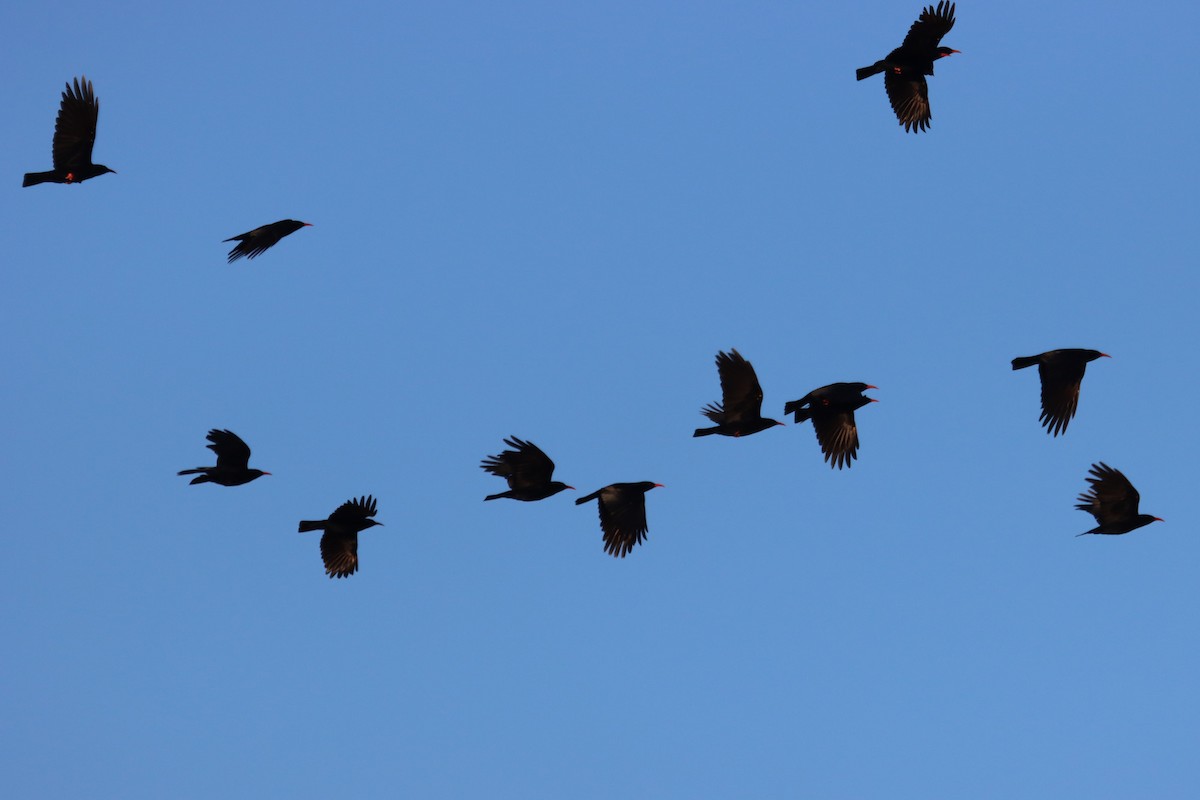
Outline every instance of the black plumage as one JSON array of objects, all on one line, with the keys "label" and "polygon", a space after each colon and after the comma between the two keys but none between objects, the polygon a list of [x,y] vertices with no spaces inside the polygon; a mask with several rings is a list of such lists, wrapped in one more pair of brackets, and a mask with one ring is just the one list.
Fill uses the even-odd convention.
[{"label": "black plumage", "polygon": [[717,352],[716,361],[723,395],[721,403],[711,403],[702,408],[701,413],[715,423],[716,427],[695,429],[693,436],[698,437],[715,434],[738,437],[752,434],[783,423],[761,416],[763,393],[753,366],[733,348],[730,352]]},{"label": "black plumage", "polygon": [[1097,527],[1077,535],[1098,534],[1120,535],[1162,519],[1153,515],[1139,513],[1140,495],[1130,482],[1120,471],[1101,462],[1092,465],[1087,481],[1090,485],[1087,491],[1079,495],[1076,508],[1092,514],[1098,523]]},{"label": "black plumage", "polygon": [[630,483],[615,483],[575,500],[577,505],[598,499],[600,524],[603,534],[605,552],[615,557],[625,557],[635,546],[643,542],[648,531],[645,506],[645,493],[663,484],[645,481]]},{"label": "black plumage", "polygon": [[933,61],[960,51],[939,45],[942,38],[953,28],[955,21],[955,4],[942,0],[936,7],[930,6],[923,9],[917,21],[913,23],[901,46],[893,50],[887,57],[856,71],[856,77],[859,81],[881,72],[885,73],[885,89],[898,121],[907,131],[919,132],[927,129],[932,118],[925,75],[934,75]]},{"label": "black plumage", "polygon": [[544,499],[567,489],[575,489],[562,482],[551,480],[555,464],[538,446],[513,436],[504,440],[505,445],[514,449],[502,451],[499,455],[489,456],[481,462],[481,468],[492,474],[507,479],[509,491],[485,496],[485,501],[503,498],[509,498],[524,501],[535,501]]},{"label": "black plumage", "polygon": [[862,395],[865,390],[878,387],[860,382],[840,382],[817,388],[800,399],[785,404],[784,413],[794,413],[797,425],[810,418],[826,462],[833,468],[849,467],[857,456],[859,441],[854,411],[876,400]]},{"label": "black plumage", "polygon": [[1048,351],[1036,356],[1013,358],[1012,369],[1017,370],[1037,364],[1041,385],[1041,424],[1055,437],[1065,432],[1070,421],[1076,413],[1081,385],[1087,363],[1108,355],[1096,350],[1072,348]]},{"label": "black plumage", "polygon": [[247,483],[270,473],[247,467],[252,451],[241,438],[231,431],[227,430],[211,429],[206,437],[210,444],[206,446],[216,454],[217,462],[215,466],[181,470],[178,475],[200,474],[191,480],[190,484],[210,482],[225,486],[235,486]]},{"label": "black plumage", "polygon": [[22,186],[27,187],[47,182],[60,183],[79,183],[102,174],[116,171],[106,166],[92,163],[92,154],[96,136],[99,104],[95,96],[92,83],[85,77],[76,77],[73,85],[67,82],[56,121],[52,150],[54,169],[44,172],[25,173]]},{"label": "black plumage", "polygon": [[373,496],[365,496],[342,503],[326,520],[299,522],[300,533],[316,530],[324,530],[320,544],[320,548],[327,575],[331,578],[343,578],[354,574],[358,568],[358,557],[357,553],[358,533],[368,528],[384,524],[373,519],[377,511],[377,502]]},{"label": "black plumage", "polygon": [[242,257],[253,259],[280,241],[284,237],[302,228],[313,224],[288,219],[261,226],[251,231],[224,240],[225,242],[236,241],[240,242],[228,253],[228,263],[232,263]]}]

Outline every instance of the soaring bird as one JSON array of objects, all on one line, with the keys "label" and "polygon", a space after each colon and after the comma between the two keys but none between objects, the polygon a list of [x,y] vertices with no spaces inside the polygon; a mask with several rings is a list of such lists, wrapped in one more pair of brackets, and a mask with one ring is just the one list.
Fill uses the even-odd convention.
[{"label": "soaring bird", "polygon": [[856,71],[857,80],[862,80],[880,72],[885,72],[885,88],[894,112],[906,131],[919,132],[929,128],[931,113],[925,76],[934,74],[933,61],[960,51],[939,45],[940,40],[955,24],[955,4],[941,0],[936,7],[930,6],[923,9],[918,20],[913,23],[901,46],[893,50],[887,57]]},{"label": "soaring bird", "polygon": [[244,256],[253,259],[277,243],[284,237],[304,227],[313,224],[289,219],[267,224],[248,232],[223,240],[228,242],[237,240],[239,243],[228,253],[228,264]]},{"label": "soaring bird", "polygon": [[700,412],[715,423],[716,427],[696,429],[693,436],[697,437],[715,434],[738,437],[752,434],[783,423],[761,417],[763,393],[754,369],[751,364],[734,349],[729,352],[718,352],[716,358],[723,398],[721,403],[709,403]]},{"label": "soaring bird", "polygon": [[63,183],[79,183],[102,174],[116,171],[106,166],[92,163],[92,153],[95,140],[99,106],[91,82],[84,77],[74,79],[74,87],[68,82],[62,96],[56,123],[52,149],[54,170],[44,172],[25,173],[22,186],[26,187],[46,182]]},{"label": "soaring bird", "polygon": [[210,482],[225,486],[235,486],[244,484],[271,473],[248,467],[251,450],[241,438],[231,431],[211,429],[205,438],[212,443],[206,446],[216,454],[217,464],[211,467],[202,467],[180,471],[178,475],[200,474],[189,483],[191,484]]},{"label": "soaring bird", "polygon": [[575,489],[562,482],[551,480],[555,464],[538,446],[515,437],[504,439],[504,444],[515,449],[502,451],[499,455],[489,456],[481,462],[481,468],[494,475],[505,478],[509,486],[509,491],[484,497],[485,501],[501,498],[510,498],[523,501],[535,501],[547,498],[566,489]]},{"label": "soaring bird", "polygon": [[329,578],[343,578],[354,574],[358,568],[357,544],[359,532],[382,523],[371,519],[377,513],[377,503],[373,496],[365,496],[342,503],[326,520],[299,522],[300,533],[316,530],[324,530],[320,545],[321,553]]},{"label": "soaring bird", "polygon": [[605,552],[615,557],[624,557],[638,544],[644,542],[648,529],[645,508],[645,492],[664,485],[647,481],[631,483],[615,483],[574,501],[579,505],[598,498],[600,524],[605,545]]},{"label": "soaring bird", "polygon": [[1077,508],[1093,515],[1098,523],[1097,527],[1077,535],[1096,534],[1124,534],[1163,518],[1137,512],[1141,496],[1127,478],[1119,471],[1101,462],[1092,465],[1087,480],[1090,486],[1086,492],[1079,495]]},{"label": "soaring bird", "polygon": [[859,443],[854,411],[876,400],[862,395],[865,390],[878,387],[860,382],[839,382],[813,390],[802,398],[785,404],[784,414],[793,413],[796,424],[811,418],[825,460],[834,468],[850,467],[856,456]]},{"label": "soaring bird", "polygon": [[1076,414],[1081,384],[1087,363],[1102,357],[1111,357],[1107,354],[1095,350],[1072,348],[1053,350],[1031,357],[1019,357],[1012,360],[1012,370],[1018,370],[1037,364],[1041,383],[1041,424],[1055,437],[1066,430],[1069,422]]}]

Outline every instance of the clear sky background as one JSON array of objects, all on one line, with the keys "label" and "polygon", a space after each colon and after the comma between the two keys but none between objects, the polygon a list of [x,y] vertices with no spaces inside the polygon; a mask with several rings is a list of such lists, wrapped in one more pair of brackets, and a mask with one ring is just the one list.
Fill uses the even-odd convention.
[{"label": "clear sky background", "polygon": [[[856,84],[853,72],[896,47],[921,9],[919,0],[838,3],[648,2],[216,3],[28,3],[8,11],[4,46],[2,348],[6,578],[1,585],[0,794],[15,798],[1193,797],[1199,781],[1200,543],[1195,522],[1198,369],[1196,4],[964,2],[931,86],[933,129],[917,136],[898,128],[879,77]],[[851,470],[830,470],[807,423],[740,439],[692,438],[703,404],[720,398],[714,354],[734,346],[757,367],[768,413],[830,381],[868,381],[880,402],[859,411],[860,457]],[[94,159],[119,171],[78,186],[19,187],[22,172],[46,170],[62,84],[80,73],[92,78],[102,107]],[[1114,356],[1089,365],[1077,418],[1058,440],[1040,428],[1036,371],[1011,372],[1010,359],[1060,347],[1094,347]],[[1094,460],[1125,471],[1160,522],[1123,537],[1074,537],[1095,523],[1072,506]],[[505,485],[477,466],[511,434],[539,443],[575,491],[533,504],[480,501]],[[604,555],[595,508],[571,500],[614,481],[663,482],[648,496],[649,540],[622,561]],[[370,492],[385,526],[362,534],[359,575],[329,581],[313,535],[295,526]],[[190,486],[177,470],[213,463],[203,437],[211,427],[236,430],[271,476],[241,487]],[[314,222],[254,261],[226,265],[225,238],[285,217]]]}]

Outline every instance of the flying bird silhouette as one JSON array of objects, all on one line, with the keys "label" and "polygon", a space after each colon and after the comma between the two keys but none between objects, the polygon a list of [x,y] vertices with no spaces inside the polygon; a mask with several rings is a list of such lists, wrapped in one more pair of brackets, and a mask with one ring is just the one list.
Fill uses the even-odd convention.
[{"label": "flying bird silhouette", "polygon": [[211,429],[206,437],[210,444],[206,446],[216,454],[217,462],[216,466],[182,470],[177,475],[200,474],[191,480],[190,484],[211,482],[224,486],[235,486],[244,484],[271,473],[248,467],[251,450],[241,438],[231,431],[227,430]]},{"label": "flying bird silhouette", "polygon": [[802,398],[785,404],[784,414],[793,413],[796,424],[811,418],[815,432],[826,462],[833,468],[850,467],[857,456],[859,441],[854,411],[876,400],[862,395],[865,390],[878,387],[860,382],[839,382],[813,390]]},{"label": "flying bird silhouette", "polygon": [[489,456],[481,462],[481,468],[492,474],[507,479],[509,491],[485,496],[485,501],[501,498],[510,498],[523,501],[533,501],[542,500],[566,489],[575,489],[562,482],[550,480],[556,465],[538,446],[515,437],[504,439],[504,444],[513,449],[503,451],[499,455]]},{"label": "flying bird silhouette", "polygon": [[1138,512],[1140,495],[1127,478],[1119,471],[1100,462],[1092,465],[1087,481],[1090,485],[1086,492],[1079,495],[1077,509],[1086,511],[1094,516],[1098,524],[1095,528],[1077,535],[1098,534],[1120,535],[1162,519],[1158,517]]},{"label": "flying bird silhouette", "polygon": [[701,413],[715,423],[716,427],[696,429],[693,436],[698,437],[716,434],[738,437],[752,434],[783,423],[761,417],[763,393],[753,366],[733,348],[730,352],[717,352],[716,361],[723,395],[721,403],[711,403],[702,408]]},{"label": "flying bird silhouette", "polygon": [[242,257],[253,259],[276,244],[284,237],[304,227],[313,224],[289,219],[261,226],[251,231],[224,240],[224,242],[236,241],[240,242],[228,253],[228,263],[232,263]]},{"label": "flying bird silhouette", "polygon": [[1088,362],[1110,355],[1095,350],[1072,348],[1049,351],[1035,356],[1014,358],[1011,365],[1014,371],[1037,364],[1041,385],[1041,423],[1055,438],[1066,430],[1069,422],[1076,414],[1081,384]]},{"label": "flying bird silhouette", "polygon": [[615,483],[574,501],[578,505],[594,500],[598,500],[600,524],[603,534],[605,552],[615,557],[625,557],[635,545],[643,543],[648,530],[645,507],[645,492],[664,485],[646,481],[631,483]]},{"label": "flying bird silhouette", "polygon": [[331,578],[343,578],[354,574],[358,568],[358,557],[357,553],[358,533],[368,528],[384,524],[372,519],[377,511],[377,503],[373,496],[365,496],[342,503],[326,520],[299,522],[300,533],[316,530],[324,530],[320,543],[320,548],[327,575]]},{"label": "flying bird silhouette", "polygon": [[885,90],[899,122],[907,131],[921,132],[930,126],[931,114],[925,75],[934,75],[933,61],[959,51],[938,44],[955,24],[955,4],[942,1],[936,7],[930,6],[923,9],[918,20],[913,23],[901,46],[893,50],[887,57],[856,71],[856,76],[859,81],[881,72],[885,73]]},{"label": "flying bird silhouette", "polygon": [[58,183],[79,183],[102,174],[116,171],[106,166],[92,163],[92,153],[95,140],[99,106],[91,82],[84,77],[74,79],[74,87],[68,82],[62,97],[56,122],[52,148],[54,170],[43,172],[33,172],[24,174],[23,187],[49,182]]}]

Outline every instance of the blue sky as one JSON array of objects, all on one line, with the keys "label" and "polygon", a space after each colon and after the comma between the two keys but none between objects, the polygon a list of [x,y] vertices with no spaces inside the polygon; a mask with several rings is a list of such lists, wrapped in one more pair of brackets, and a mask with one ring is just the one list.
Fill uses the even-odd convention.
[{"label": "blue sky", "polygon": [[[6,797],[198,797],[1189,797],[1195,788],[1200,650],[1194,517],[1196,353],[1195,5],[1168,1],[1147,14],[1113,3],[963,3],[931,84],[932,130],[914,136],[897,127],[879,78],[856,84],[853,73],[898,45],[921,4],[873,1],[836,4],[455,2],[310,8],[289,4],[27,4],[9,14],[5,48],[3,337],[6,528],[0,740]],[[714,354],[734,346],[757,367],[768,413],[833,380],[875,383],[879,401],[859,412],[860,457],[851,470],[829,470],[807,423],[740,439],[691,439],[702,405],[719,398]],[[580,495],[615,481],[651,480],[648,542],[622,561],[604,555],[594,505],[575,507],[571,491],[536,504],[480,501],[505,487],[477,466],[511,434],[539,443]],[[81,73],[93,79],[102,110],[94,159],[119,171],[79,186],[19,187],[22,172],[50,169],[50,141],[62,83]],[[1056,440],[1039,428],[1037,374],[1010,371],[1009,359],[1058,347],[1093,347],[1114,355],[1088,367],[1077,420]],[[1160,522],[1125,537],[1074,537],[1095,523],[1073,507],[1091,462],[1124,470]],[[295,526],[369,492],[385,525],[362,534],[359,574],[340,582],[324,577],[316,537]],[[210,462],[203,435],[214,426],[242,434],[270,476],[243,487],[190,486],[174,472]],[[226,265],[224,238],[285,217],[314,222],[256,260]]]}]

